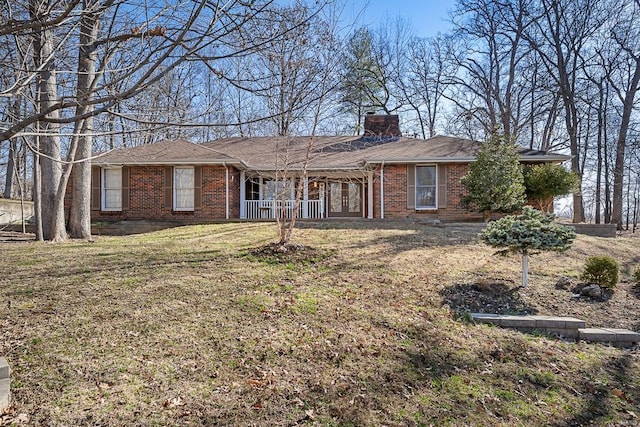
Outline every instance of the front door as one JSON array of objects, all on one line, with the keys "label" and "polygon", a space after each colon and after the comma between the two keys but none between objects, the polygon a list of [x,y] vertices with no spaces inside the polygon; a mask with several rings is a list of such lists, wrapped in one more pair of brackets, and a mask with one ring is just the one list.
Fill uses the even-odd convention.
[{"label": "front door", "polygon": [[354,182],[329,182],[329,207],[328,216],[333,217],[361,217],[363,212],[362,207],[362,187],[360,183]]}]

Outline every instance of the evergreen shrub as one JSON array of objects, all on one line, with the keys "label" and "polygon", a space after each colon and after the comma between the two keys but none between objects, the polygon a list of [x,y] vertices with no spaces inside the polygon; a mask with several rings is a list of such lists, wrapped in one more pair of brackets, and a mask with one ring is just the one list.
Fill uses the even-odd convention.
[{"label": "evergreen shrub", "polygon": [[606,289],[613,289],[617,285],[619,274],[619,266],[617,261],[611,257],[607,256],[593,256],[588,258],[587,258],[582,278],[585,282],[597,284]]}]

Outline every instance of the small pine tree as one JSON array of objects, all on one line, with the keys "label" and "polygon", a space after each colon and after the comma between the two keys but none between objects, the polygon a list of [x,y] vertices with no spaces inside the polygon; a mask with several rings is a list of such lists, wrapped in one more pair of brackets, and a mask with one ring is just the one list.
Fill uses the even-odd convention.
[{"label": "small pine tree", "polygon": [[481,240],[487,245],[498,248],[505,248],[497,254],[518,253],[522,255],[522,286],[526,287],[528,280],[528,256],[543,251],[556,251],[560,252],[569,249],[576,235],[573,229],[553,222],[555,215],[539,211],[526,205],[519,216],[507,216],[489,224],[480,235]]},{"label": "small pine tree", "polygon": [[482,212],[486,221],[493,212],[508,213],[519,211],[525,203],[525,191],[523,175],[516,146],[511,142],[506,140],[502,135],[494,134],[489,141],[483,143],[479,151],[475,162],[471,162],[469,172],[460,180],[469,192],[462,200],[463,204],[467,209],[477,212]]},{"label": "small pine tree", "polygon": [[530,166],[525,167],[524,174],[524,182],[526,189],[526,194],[530,202],[537,208],[546,212],[550,212],[553,205],[553,198],[571,193],[577,185],[577,179],[574,173],[568,171],[560,165],[556,164],[544,164],[540,165]]}]

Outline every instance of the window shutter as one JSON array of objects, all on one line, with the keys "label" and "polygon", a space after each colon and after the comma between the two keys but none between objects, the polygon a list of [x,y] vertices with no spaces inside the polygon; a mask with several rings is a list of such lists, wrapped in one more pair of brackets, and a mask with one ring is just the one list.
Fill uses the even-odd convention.
[{"label": "window shutter", "polygon": [[130,168],[126,166],[122,166],[122,178],[121,182],[122,188],[122,197],[121,201],[122,205],[122,210],[126,210],[130,209]]},{"label": "window shutter", "polygon": [[447,204],[447,182],[446,171],[447,167],[443,164],[439,164],[437,167],[437,181],[438,185],[437,192],[437,198],[438,208],[446,208]]},{"label": "window shutter", "polygon": [[407,209],[415,209],[415,165],[407,165]]},{"label": "window shutter", "polygon": [[165,209],[173,210],[173,167],[169,166],[164,168],[164,205]]},{"label": "window shutter", "polygon": [[194,209],[198,209],[202,208],[202,166],[195,166],[194,169]]},{"label": "window shutter", "polygon": [[102,171],[100,167],[96,166],[92,166],[91,171],[91,210],[101,210],[101,173]]}]

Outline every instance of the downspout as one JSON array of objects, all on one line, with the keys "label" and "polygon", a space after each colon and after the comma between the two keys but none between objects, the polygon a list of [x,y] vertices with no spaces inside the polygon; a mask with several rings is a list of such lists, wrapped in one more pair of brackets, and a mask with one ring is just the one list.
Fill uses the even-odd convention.
[{"label": "downspout", "polygon": [[240,219],[246,219],[247,215],[246,191],[246,187],[245,183],[246,179],[246,175],[243,169],[240,173],[240,193],[239,191],[240,197]]},{"label": "downspout", "polygon": [[374,198],[373,175],[373,171],[369,171],[367,175],[367,204],[368,208],[367,217],[369,219],[374,219]]},{"label": "downspout", "polygon": [[384,162],[383,160],[381,164],[380,177],[381,181],[380,196],[381,200],[380,215],[381,219],[384,219]]},{"label": "downspout", "polygon": [[226,195],[225,200],[225,218],[229,220],[229,170],[227,165],[226,162],[223,162],[223,166],[225,167],[225,191]]}]

